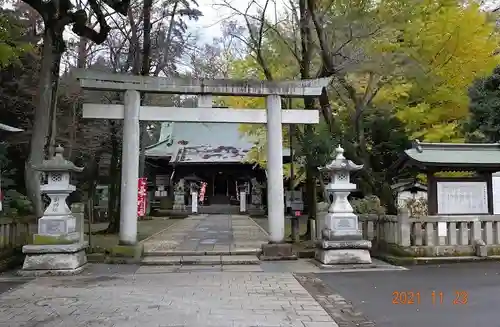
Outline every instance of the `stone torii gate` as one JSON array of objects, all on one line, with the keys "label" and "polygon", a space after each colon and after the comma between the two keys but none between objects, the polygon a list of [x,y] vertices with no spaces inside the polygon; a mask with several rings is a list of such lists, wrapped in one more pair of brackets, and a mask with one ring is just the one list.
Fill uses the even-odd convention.
[{"label": "stone torii gate", "polygon": [[[78,71],[76,75],[83,89],[93,90],[120,91],[125,92],[124,105],[110,104],[83,104],[83,118],[104,119],[123,119],[123,137],[120,221],[121,225],[119,239],[121,245],[135,245],[137,241],[137,183],[138,183],[140,120],[149,121],[262,124],[267,124],[267,159],[269,240],[271,244],[284,242],[284,197],[282,155],[283,146],[282,133],[282,124],[315,124],[319,122],[319,112],[315,110],[305,110],[301,109],[281,110],[281,97],[290,97],[319,96],[324,88],[329,84],[330,78],[311,80],[285,81],[280,82],[262,81],[209,80],[204,79],[196,80],[173,78],[149,77],[86,71]],[[199,107],[195,108],[140,106],[140,92],[191,95],[200,95]],[[212,108],[211,95],[266,97],[266,109],[240,109]]]}]

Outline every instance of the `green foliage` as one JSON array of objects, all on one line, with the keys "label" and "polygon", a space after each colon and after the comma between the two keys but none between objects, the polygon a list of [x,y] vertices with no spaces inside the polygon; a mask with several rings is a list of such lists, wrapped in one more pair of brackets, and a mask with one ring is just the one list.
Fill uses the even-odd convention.
[{"label": "green foliage", "polygon": [[370,195],[360,199],[355,199],[351,201],[351,204],[355,213],[358,214],[372,214],[383,215],[386,213],[386,209],[382,206],[380,200],[376,195]]},{"label": "green foliage", "polygon": [[22,216],[33,213],[33,207],[31,202],[26,195],[23,195],[15,190],[11,189],[4,192],[4,198],[2,203],[3,207],[2,215],[9,217],[18,216]]},{"label": "green foliage", "polygon": [[472,141],[489,142],[500,142],[500,66],[496,67],[491,75],[486,77],[477,79],[473,84],[469,90],[470,103],[469,108],[471,114],[468,121],[465,125],[465,129],[468,139]]},{"label": "green foliage", "polygon": [[335,135],[331,133],[327,124],[322,119],[319,125],[313,127],[311,133],[302,132],[300,141],[297,145],[297,155],[300,157],[308,158],[308,164],[313,167],[319,167],[323,166],[333,159],[336,146],[339,145],[339,135]]},{"label": "green foliage", "polygon": [[27,52],[32,50],[33,46],[23,40],[23,35],[25,30],[20,20],[12,11],[2,10],[0,13],[0,67],[4,67],[14,62],[19,63],[19,57]]},{"label": "green foliage", "polygon": [[20,193],[15,189],[16,185],[12,177],[14,177],[18,170],[8,158],[8,148],[6,143],[0,143],[0,154],[1,188],[3,193],[2,210],[1,215],[11,217],[13,216],[24,215],[31,213],[33,209],[30,200],[24,195]]},{"label": "green foliage", "polygon": [[414,199],[413,198],[405,200],[404,206],[408,211],[409,212],[409,216],[413,218],[417,218],[424,217],[428,215],[428,203],[426,199],[422,198]]}]

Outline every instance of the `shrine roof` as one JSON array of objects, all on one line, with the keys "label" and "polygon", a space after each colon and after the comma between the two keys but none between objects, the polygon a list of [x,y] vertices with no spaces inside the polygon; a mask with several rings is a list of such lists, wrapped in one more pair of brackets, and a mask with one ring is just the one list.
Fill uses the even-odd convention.
[{"label": "shrine roof", "polygon": [[421,183],[417,180],[414,178],[409,178],[411,179],[406,179],[400,180],[397,182],[391,185],[392,190],[396,192],[400,192],[412,189],[418,189],[423,191],[427,191],[427,186]]},{"label": "shrine roof", "polygon": [[500,169],[500,144],[496,143],[481,144],[477,143],[426,143],[416,140],[413,144],[412,148],[405,150],[405,159],[409,160],[411,164],[415,165],[421,168],[429,168],[434,167],[443,170],[448,168],[453,169],[473,169],[477,168]]},{"label": "shrine roof", "polygon": [[15,127],[0,123],[0,130],[11,132],[20,132],[24,130]]},{"label": "shrine roof", "polygon": [[[251,137],[242,134],[239,130],[239,124],[216,123],[193,123],[167,122],[162,124],[159,140],[160,141],[146,149],[146,157],[170,157],[170,162],[183,163],[235,163],[244,162],[249,151],[254,147],[255,143]],[[286,148],[283,150],[285,156],[288,152]]]}]

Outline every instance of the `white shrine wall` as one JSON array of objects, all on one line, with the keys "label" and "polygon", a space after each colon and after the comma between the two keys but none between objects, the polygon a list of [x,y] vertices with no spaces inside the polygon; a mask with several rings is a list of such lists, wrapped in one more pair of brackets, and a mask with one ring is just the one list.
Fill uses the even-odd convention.
[{"label": "white shrine wall", "polygon": [[492,175],[492,181],[493,201],[493,212],[496,216],[496,214],[500,214],[500,172],[497,172]]}]

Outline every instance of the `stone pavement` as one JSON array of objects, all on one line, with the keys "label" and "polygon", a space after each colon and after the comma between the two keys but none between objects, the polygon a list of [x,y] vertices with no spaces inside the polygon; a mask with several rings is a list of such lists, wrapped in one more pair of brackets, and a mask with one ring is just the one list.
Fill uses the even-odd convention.
[{"label": "stone pavement", "polygon": [[200,215],[194,215],[179,221],[174,224],[167,229],[155,235],[144,242],[144,251],[146,255],[200,255],[245,254],[257,253],[261,250],[261,245],[268,242],[268,238],[265,232],[251,219],[247,216],[243,215],[210,215],[202,214]]},{"label": "stone pavement", "polygon": [[174,327],[248,327],[254,326],[273,327],[283,326],[296,327],[339,327],[332,318],[306,289],[289,273],[237,272],[227,272],[155,273],[111,273],[102,275],[96,274],[67,277],[38,278],[8,292],[0,294],[0,327],[65,327],[69,326],[104,327],[128,327],[132,326],[151,327],[169,326]]}]

